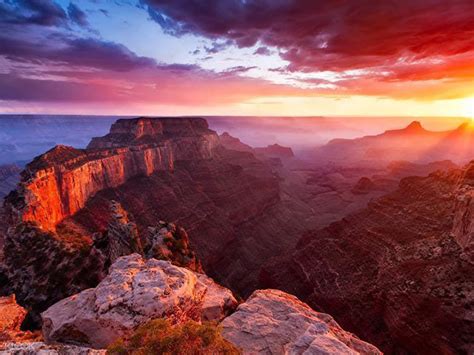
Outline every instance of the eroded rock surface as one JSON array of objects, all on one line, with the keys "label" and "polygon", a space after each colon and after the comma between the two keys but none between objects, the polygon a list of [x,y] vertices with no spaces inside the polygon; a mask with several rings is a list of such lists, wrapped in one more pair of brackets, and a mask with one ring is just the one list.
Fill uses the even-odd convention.
[{"label": "eroded rock surface", "polygon": [[15,295],[12,295],[7,297],[0,297],[0,353],[5,344],[11,342],[29,342],[37,340],[41,338],[40,334],[38,332],[22,331],[21,327],[26,317],[28,311],[16,303]]},{"label": "eroded rock surface", "polygon": [[0,346],[0,355],[105,355],[107,350],[98,350],[84,347],[62,344],[46,344],[42,342],[32,342],[28,343],[8,343]]},{"label": "eroded rock surface", "polygon": [[20,332],[20,327],[26,316],[27,312],[25,309],[17,304],[14,295],[7,297],[0,297],[0,338],[4,338],[16,333]]},{"label": "eroded rock surface", "polygon": [[403,179],[396,191],[369,203],[367,209],[344,218],[326,228],[310,232],[303,236],[294,251],[272,261],[261,275],[262,286],[282,289],[299,297],[313,307],[329,313],[346,329],[358,335],[388,353],[443,353],[447,354],[470,353],[474,348],[474,266],[472,259],[472,201],[474,163],[462,169],[434,173],[427,177],[411,177]]},{"label": "eroded rock surface", "polygon": [[105,347],[118,338],[128,334],[137,327],[153,319],[166,317],[176,323],[184,322],[188,320],[206,320],[219,321],[238,304],[229,291],[216,285],[203,274],[197,274],[189,270],[175,266],[167,261],[153,259],[145,260],[138,254],[132,254],[118,259],[110,268],[110,273],[95,289],[89,289],[61,301],[51,307],[42,314],[43,322],[43,333],[46,340],[86,344],[96,348]]},{"label": "eroded rock surface", "polygon": [[222,322],[223,336],[242,350],[244,354],[365,354],[382,354],[377,348],[360,340],[354,335],[343,330],[334,320],[331,316],[315,311],[295,297],[281,291],[273,290],[260,290],[253,293],[249,299],[238,307],[237,311]]}]

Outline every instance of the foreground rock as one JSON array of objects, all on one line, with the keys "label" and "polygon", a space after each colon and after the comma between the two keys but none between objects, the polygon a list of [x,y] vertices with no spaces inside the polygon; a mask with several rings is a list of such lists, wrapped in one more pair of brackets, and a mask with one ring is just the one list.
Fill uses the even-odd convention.
[{"label": "foreground rock", "polygon": [[200,320],[219,321],[235,308],[237,303],[230,291],[217,285],[205,276],[173,265],[167,261],[153,259],[145,260],[137,253],[119,258],[111,267],[109,275],[94,289],[89,289],[61,301],[51,307],[42,314],[43,322],[43,333],[46,340],[71,343],[86,344],[95,348],[105,347],[120,337],[127,335],[140,325],[153,319],[166,317],[176,324],[190,320],[202,321]]},{"label": "foreground rock", "polygon": [[21,344],[14,343],[6,344],[0,347],[0,355],[34,355],[38,354],[51,355],[99,355],[106,354],[106,350],[97,350],[84,347],[63,344],[49,345],[42,342],[35,342],[31,343],[19,343]]},{"label": "foreground rock", "polygon": [[22,337],[22,333],[20,329],[22,323],[26,317],[27,311],[22,307],[17,304],[14,295],[8,297],[0,297],[0,343],[8,341],[12,341]]},{"label": "foreground rock", "polygon": [[223,335],[226,339],[242,349],[244,354],[378,354],[382,353],[373,346],[360,340],[354,335],[343,330],[329,315],[317,312],[293,296],[277,290],[261,290],[255,292],[244,304],[240,305],[236,312],[222,321]]}]

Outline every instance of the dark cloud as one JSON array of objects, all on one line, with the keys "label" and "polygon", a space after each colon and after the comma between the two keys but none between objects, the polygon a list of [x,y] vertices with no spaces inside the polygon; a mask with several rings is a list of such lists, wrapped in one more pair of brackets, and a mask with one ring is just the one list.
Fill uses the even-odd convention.
[{"label": "dark cloud", "polygon": [[335,0],[331,1],[311,0],[233,0],[225,1],[211,0],[207,1],[189,0],[142,0],[155,20],[168,32],[177,35],[188,33],[198,34],[214,40],[221,39],[231,40],[238,47],[248,47],[259,43],[280,49],[282,57],[290,62],[289,70],[297,71],[333,70],[337,71],[390,65],[403,61],[410,63],[437,57],[447,57],[474,51],[474,6],[472,0],[415,0],[381,1],[364,0],[354,1]]},{"label": "dark cloud", "polygon": [[86,14],[78,7],[74,4],[70,3],[68,7],[68,14],[70,19],[75,23],[83,27],[88,27],[89,25]]},{"label": "dark cloud", "polygon": [[0,36],[0,42],[3,44],[0,47],[0,54],[11,60],[22,62],[39,63],[52,63],[86,67],[120,72],[133,70],[137,68],[152,67],[157,63],[152,59],[138,56],[123,45],[91,38],[68,38],[57,35],[53,47],[47,44],[39,46],[25,38],[12,38]]},{"label": "dark cloud", "polygon": [[238,74],[245,73],[253,69],[258,68],[255,66],[248,66],[250,67],[242,66],[236,66],[228,69],[223,72],[223,75],[227,75],[230,74],[234,75]]},{"label": "dark cloud", "polygon": [[67,20],[67,15],[61,6],[50,0],[19,0],[17,1],[6,1],[2,4],[0,4],[0,20],[2,23],[19,24],[32,24],[44,26],[58,26],[66,24]]},{"label": "dark cloud", "polygon": [[255,50],[254,54],[263,55],[267,55],[265,56],[271,55],[271,51],[266,47],[260,47]]},{"label": "dark cloud", "polygon": [[228,40],[224,42],[215,42],[209,47],[205,46],[204,49],[207,54],[215,54],[225,49],[231,45],[232,45],[232,41]]},{"label": "dark cloud", "polygon": [[[23,78],[13,74],[0,74],[0,100],[27,101],[45,102],[80,101],[98,101],[106,99],[111,100],[108,88],[100,85],[65,81],[43,80]],[[114,93],[114,98],[118,99],[118,95]]]}]

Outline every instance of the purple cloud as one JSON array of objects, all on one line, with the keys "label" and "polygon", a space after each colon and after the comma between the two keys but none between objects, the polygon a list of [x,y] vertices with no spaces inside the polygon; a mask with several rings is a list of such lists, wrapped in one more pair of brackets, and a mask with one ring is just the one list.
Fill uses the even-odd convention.
[{"label": "purple cloud", "polygon": [[74,4],[70,3],[68,7],[68,14],[70,19],[75,23],[83,27],[88,27],[89,25],[86,14],[78,7]]}]

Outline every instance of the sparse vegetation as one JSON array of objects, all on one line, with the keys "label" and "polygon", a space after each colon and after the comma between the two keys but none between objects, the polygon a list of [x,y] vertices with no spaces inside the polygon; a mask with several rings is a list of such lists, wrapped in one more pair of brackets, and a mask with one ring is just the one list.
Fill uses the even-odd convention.
[{"label": "sparse vegetation", "polygon": [[223,338],[217,325],[210,323],[200,324],[193,321],[189,321],[182,325],[172,326],[168,320],[162,319],[156,319],[138,328],[129,338],[118,340],[109,347],[107,353],[111,355],[150,355],[154,354],[173,355],[202,355],[206,354],[221,355],[229,355],[240,354],[239,350],[232,344],[227,341]]}]

